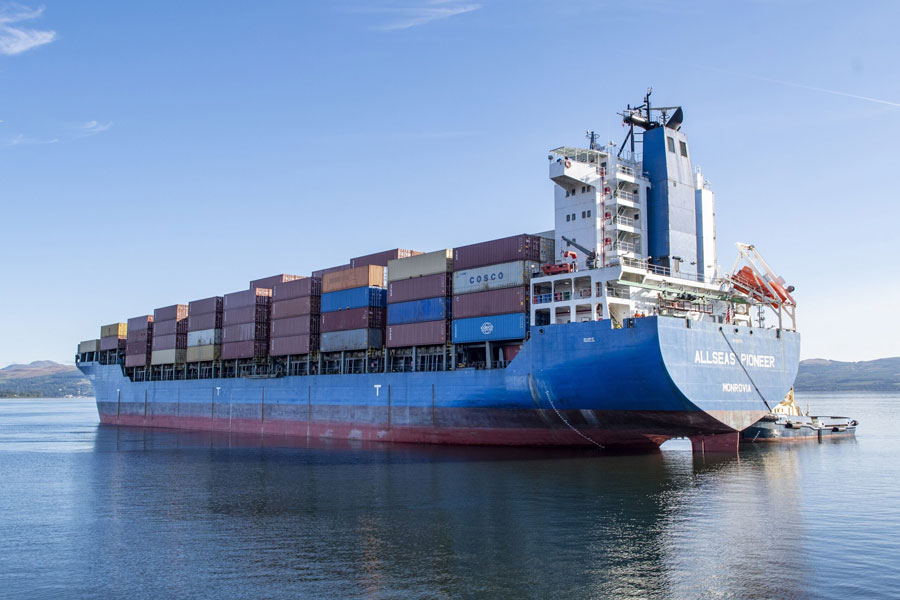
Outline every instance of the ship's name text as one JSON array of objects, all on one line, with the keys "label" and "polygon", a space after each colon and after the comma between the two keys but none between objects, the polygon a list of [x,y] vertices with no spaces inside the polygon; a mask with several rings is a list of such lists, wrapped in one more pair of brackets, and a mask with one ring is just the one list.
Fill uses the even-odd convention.
[{"label": "ship's name text", "polygon": [[718,351],[705,351],[697,350],[694,359],[695,364],[724,365],[736,365],[739,357],[741,363],[745,366],[759,368],[775,368],[775,357],[771,355],[741,353],[739,356],[732,352]]}]

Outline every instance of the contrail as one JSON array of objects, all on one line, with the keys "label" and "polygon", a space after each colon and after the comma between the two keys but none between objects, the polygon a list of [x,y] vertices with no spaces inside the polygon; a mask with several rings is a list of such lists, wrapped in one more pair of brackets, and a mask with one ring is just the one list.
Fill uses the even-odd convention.
[{"label": "contrail", "polygon": [[751,75],[746,76],[764,81],[805,89],[846,97],[887,105],[895,107],[900,107],[900,103],[844,92],[813,86],[787,81]]}]

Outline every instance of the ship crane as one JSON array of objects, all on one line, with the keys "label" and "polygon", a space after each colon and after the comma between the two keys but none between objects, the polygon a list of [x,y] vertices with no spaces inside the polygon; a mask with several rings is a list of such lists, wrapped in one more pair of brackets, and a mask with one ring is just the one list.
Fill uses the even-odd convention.
[{"label": "ship crane", "polygon": [[[780,328],[782,327],[782,317],[784,312],[790,317],[793,329],[796,329],[796,302],[790,293],[794,291],[794,286],[786,285],[784,278],[777,276],[753,245],[737,242],[736,246],[739,253],[731,274],[726,278],[732,290],[748,297],[754,301],[769,307],[777,314]],[[738,268],[742,261],[746,264],[742,268]]]},{"label": "ship crane", "polygon": [[561,238],[568,246],[572,246],[586,254],[586,265],[589,270],[596,268],[597,253],[562,235]]}]

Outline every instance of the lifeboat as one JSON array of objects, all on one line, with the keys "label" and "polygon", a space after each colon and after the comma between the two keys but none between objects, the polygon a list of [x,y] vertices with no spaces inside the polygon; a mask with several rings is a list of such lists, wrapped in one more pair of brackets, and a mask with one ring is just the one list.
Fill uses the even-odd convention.
[{"label": "lifeboat", "polygon": [[750,267],[745,266],[732,276],[732,280],[736,289],[749,295],[754,295],[766,298],[770,301],[775,308],[779,307],[781,303],[788,299],[789,295],[782,285],[774,281],[769,281],[768,285],[762,279],[758,277]]}]

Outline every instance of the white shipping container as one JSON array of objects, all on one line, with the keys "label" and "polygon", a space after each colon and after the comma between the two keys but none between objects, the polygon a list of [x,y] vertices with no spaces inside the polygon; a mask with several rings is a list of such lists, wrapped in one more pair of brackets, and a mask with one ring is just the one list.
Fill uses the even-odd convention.
[{"label": "white shipping container", "polygon": [[453,294],[464,294],[526,285],[530,280],[531,274],[540,270],[539,263],[532,261],[515,261],[506,263],[473,268],[454,272],[453,277]]},{"label": "white shipping container", "polygon": [[388,271],[387,278],[388,282],[452,271],[453,257],[453,249],[446,249],[422,254],[406,258],[392,260],[388,261]]},{"label": "white shipping container", "polygon": [[151,364],[154,365],[166,364],[185,363],[185,349],[171,349],[169,350],[153,350],[151,356]]},{"label": "white shipping container", "polygon": [[212,345],[220,345],[222,342],[222,329],[205,329],[207,330],[193,331],[188,332],[187,337],[187,346],[190,347]]}]

